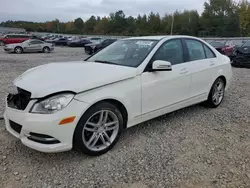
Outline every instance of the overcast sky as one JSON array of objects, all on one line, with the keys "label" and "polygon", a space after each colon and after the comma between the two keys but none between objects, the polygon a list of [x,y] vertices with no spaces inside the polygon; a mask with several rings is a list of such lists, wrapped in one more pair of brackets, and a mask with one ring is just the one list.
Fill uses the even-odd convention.
[{"label": "overcast sky", "polygon": [[80,17],[85,20],[89,18],[92,15],[102,16],[109,15],[110,12],[115,12],[119,10],[123,10],[125,12],[126,16],[130,15],[135,16],[145,13],[147,14],[151,11],[158,12],[162,15],[165,13],[171,13],[176,10],[193,9],[197,9],[200,13],[203,9],[203,5],[205,0],[0,0],[0,21],[15,20],[38,21],[45,21],[52,20],[57,18],[61,21],[70,21],[76,18]]}]

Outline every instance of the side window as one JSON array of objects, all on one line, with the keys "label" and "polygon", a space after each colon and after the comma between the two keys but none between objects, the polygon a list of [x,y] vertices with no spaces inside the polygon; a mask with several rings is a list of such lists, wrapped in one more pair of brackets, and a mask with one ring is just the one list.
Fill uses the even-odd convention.
[{"label": "side window", "polygon": [[204,59],[206,59],[205,53],[203,48],[203,44],[200,42],[196,40],[188,39],[185,40],[186,42],[189,54],[190,59],[188,60],[192,61]]},{"label": "side window", "polygon": [[214,53],[210,48],[203,44],[206,56],[206,58],[215,58],[216,57]]},{"label": "side window", "polygon": [[44,42],[38,41],[31,41],[30,44],[42,44]]},{"label": "side window", "polygon": [[179,39],[173,39],[175,40],[166,41],[157,51],[154,55],[153,57],[153,61],[156,60],[162,60],[170,62],[173,65],[179,64],[184,62],[183,54],[183,50],[181,40]]}]

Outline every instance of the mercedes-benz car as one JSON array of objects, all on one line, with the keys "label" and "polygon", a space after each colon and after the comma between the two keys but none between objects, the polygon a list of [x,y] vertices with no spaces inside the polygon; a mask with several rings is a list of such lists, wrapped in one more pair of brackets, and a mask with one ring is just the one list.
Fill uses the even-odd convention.
[{"label": "mercedes-benz car", "polygon": [[27,40],[21,43],[12,44],[6,45],[4,47],[5,52],[14,53],[12,52],[19,54],[26,52],[41,52],[48,53],[54,50],[54,44],[48,43],[45,42],[40,40],[34,39],[29,39],[31,40]]},{"label": "mercedes-benz car", "polygon": [[186,36],[149,36],[123,39],[117,41],[83,61],[45,64],[28,70],[14,80],[15,91],[8,94],[6,101],[6,107],[4,115],[6,128],[11,134],[20,139],[23,144],[29,147],[42,152],[60,152],[70,150],[74,147],[89,155],[100,155],[110,150],[115,144],[124,130],[128,128],[156,117],[198,103],[202,103],[208,107],[215,108],[222,103],[225,92],[229,86],[232,78],[232,70],[229,58],[219,52],[208,43],[198,38]]}]

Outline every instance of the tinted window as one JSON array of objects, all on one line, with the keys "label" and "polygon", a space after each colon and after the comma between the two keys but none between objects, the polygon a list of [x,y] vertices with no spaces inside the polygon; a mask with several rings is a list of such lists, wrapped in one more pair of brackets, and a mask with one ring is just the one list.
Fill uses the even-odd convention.
[{"label": "tinted window", "polygon": [[196,40],[188,39],[185,40],[187,45],[189,56],[189,60],[192,61],[203,59],[205,59],[206,58],[204,50],[203,45],[202,43]]},{"label": "tinted window", "polygon": [[212,50],[208,47],[205,45],[203,45],[204,47],[205,52],[206,56],[206,58],[212,58],[216,57]]},{"label": "tinted window", "polygon": [[216,48],[219,47],[224,47],[225,46],[225,42],[221,41],[223,42],[214,41],[209,44]]},{"label": "tinted window", "polygon": [[15,38],[30,38],[30,36],[22,35],[16,35]]},{"label": "tinted window", "polygon": [[162,60],[170,62],[173,65],[177,64],[182,63],[184,62],[183,55],[183,50],[181,40],[177,39],[175,40],[173,40],[165,42],[162,46],[158,49],[153,58],[153,62],[155,60]]},{"label": "tinted window", "polygon": [[18,38],[14,35],[7,35],[8,38]]},{"label": "tinted window", "polygon": [[30,44],[42,44],[44,42],[38,41],[31,41]]}]

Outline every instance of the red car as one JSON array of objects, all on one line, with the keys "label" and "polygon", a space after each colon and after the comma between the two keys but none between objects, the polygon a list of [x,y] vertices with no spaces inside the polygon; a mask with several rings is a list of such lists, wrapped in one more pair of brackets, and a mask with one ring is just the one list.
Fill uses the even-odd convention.
[{"label": "red car", "polygon": [[31,36],[30,35],[16,34],[8,34],[2,37],[0,37],[0,46],[7,45],[5,44],[21,43],[24,41],[25,41],[31,38]]},{"label": "red car", "polygon": [[214,41],[210,42],[210,46],[211,44],[215,49],[216,47],[216,50],[223,54],[227,56],[231,59],[233,55],[235,47],[235,44],[231,41]]}]

